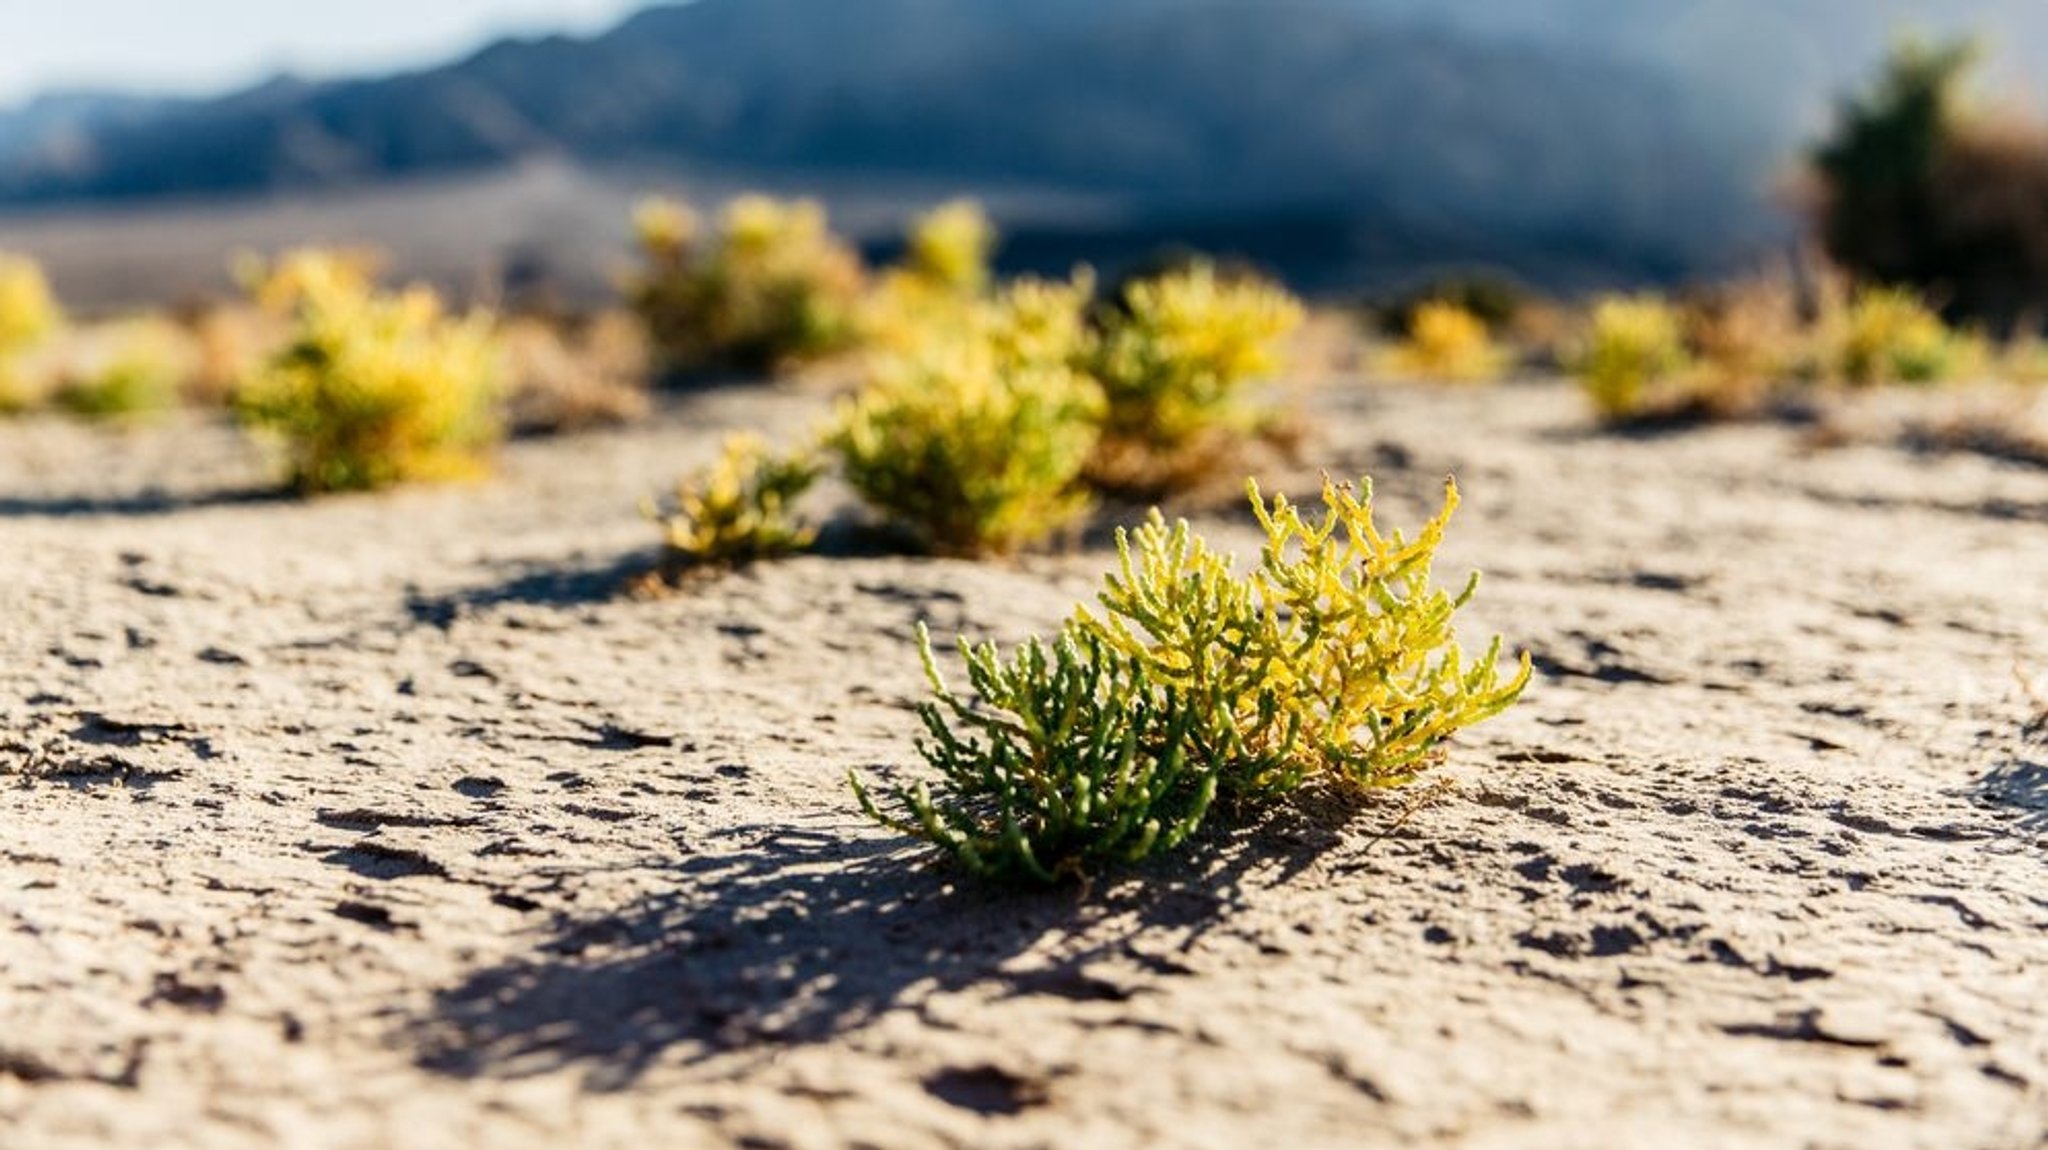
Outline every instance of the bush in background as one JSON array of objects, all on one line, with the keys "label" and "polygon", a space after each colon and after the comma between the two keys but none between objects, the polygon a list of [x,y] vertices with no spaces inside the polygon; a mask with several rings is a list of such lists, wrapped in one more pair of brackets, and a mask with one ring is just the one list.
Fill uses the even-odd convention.
[{"label": "bush in background", "polygon": [[848,481],[863,500],[934,552],[963,555],[1002,554],[1039,542],[1083,515],[1091,502],[1077,481],[1096,447],[1103,404],[1099,386],[1067,365],[1064,342],[1080,322],[1061,318],[1079,299],[1054,288],[1026,284],[991,302],[961,334],[907,354],[879,357],[861,394],[844,404],[828,440]]},{"label": "bush in background", "polygon": [[812,200],[787,202],[747,195],[729,203],[719,217],[717,235],[705,239],[695,213],[680,203],[656,200],[642,207],[636,220],[644,267],[629,289],[629,300],[666,366],[673,370],[732,369],[763,372],[801,364],[848,348],[856,339],[864,275],[857,253],[830,232],[824,208]]},{"label": "bush in background", "polygon": [[1187,486],[1216,471],[1240,438],[1259,430],[1272,416],[1247,395],[1249,383],[1279,370],[1281,341],[1304,322],[1303,306],[1280,287],[1252,278],[1222,276],[1210,262],[1196,262],[1180,271],[1129,283],[1102,313],[1100,342],[1091,359],[1091,373],[1100,381],[1108,404],[1101,444],[1090,466],[1090,480],[1107,489],[1136,493],[1163,492]]},{"label": "bush in background", "polygon": [[733,567],[804,550],[816,540],[816,528],[798,517],[796,506],[822,474],[822,464],[810,453],[776,454],[758,434],[736,434],[727,438],[717,461],[682,480],[668,506],[649,506],[646,513],[662,527],[665,548],[659,574],[671,584],[696,569]]},{"label": "bush in background", "polygon": [[18,357],[63,325],[63,315],[40,266],[29,258],[0,252],[0,413],[19,411],[36,405],[41,396],[19,369]]},{"label": "bush in background", "polygon": [[1595,302],[1585,334],[1567,357],[1571,369],[1601,420],[1620,423],[1652,413],[1665,397],[1659,392],[1689,367],[1689,357],[1684,340],[1684,321],[1679,311],[1660,297],[1644,295],[1629,297],[1608,297]]},{"label": "bush in background", "polygon": [[310,250],[288,256],[258,285],[257,298],[289,311],[290,340],[238,389],[235,404],[247,424],[278,436],[286,447],[293,486],[306,493],[378,488],[405,481],[471,477],[485,470],[485,451],[501,434],[494,409],[500,353],[489,316],[450,317],[435,293],[419,287],[391,295],[372,289],[348,259]]},{"label": "bush in background", "polygon": [[1438,301],[1419,305],[1409,320],[1407,334],[1389,353],[1386,365],[1397,375],[1450,382],[1484,382],[1496,379],[1507,370],[1512,358],[1494,341],[1489,326],[1479,315],[1454,302]]},{"label": "bush in background", "polygon": [[1834,377],[1852,385],[1887,383],[1936,383],[1949,381],[1983,360],[1982,349],[1971,339],[1950,330],[1937,313],[1914,293],[1898,288],[1868,288],[1857,291],[1841,313],[1829,317],[1824,328],[1829,354],[1828,366]]}]

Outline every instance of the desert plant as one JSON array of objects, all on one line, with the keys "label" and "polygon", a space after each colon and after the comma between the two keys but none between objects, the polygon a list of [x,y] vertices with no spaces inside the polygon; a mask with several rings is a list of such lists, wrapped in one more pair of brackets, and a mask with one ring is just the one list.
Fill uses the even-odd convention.
[{"label": "desert plant", "polygon": [[1396,296],[1378,309],[1385,330],[1396,337],[1405,338],[1413,334],[1417,320],[1425,309],[1435,305],[1450,304],[1478,319],[1493,334],[1513,328],[1524,311],[1536,302],[1529,289],[1504,274],[1480,270],[1433,277]]},{"label": "desert plant", "polygon": [[1137,492],[1162,491],[1190,484],[1217,467],[1234,438],[1258,430],[1271,416],[1249,401],[1246,384],[1279,368],[1279,342],[1302,323],[1302,305],[1279,287],[1250,278],[1222,276],[1212,264],[1197,262],[1176,273],[1128,284],[1114,304],[1101,310],[1103,331],[1090,368],[1103,387],[1108,403],[1101,444],[1089,477],[1103,487]]},{"label": "desert plant", "polygon": [[919,217],[912,225],[905,252],[904,270],[922,281],[963,296],[976,297],[987,291],[992,282],[991,260],[999,237],[980,204],[971,200],[957,200],[942,205]]},{"label": "desert plant", "polygon": [[757,195],[732,200],[720,215],[717,234],[706,242],[694,215],[682,204],[657,200],[643,206],[636,220],[645,266],[629,290],[629,299],[668,366],[680,370],[715,368],[767,370],[809,361],[847,348],[855,338],[863,273],[857,253],[830,232],[824,208],[813,201],[782,202]]},{"label": "desert plant", "polygon": [[1320,519],[1248,488],[1266,538],[1259,567],[1242,576],[1183,521],[1170,526],[1157,512],[1135,533],[1119,534],[1120,561],[1094,609],[1079,610],[1050,646],[1033,640],[1005,661],[994,646],[963,647],[980,707],[961,702],[945,687],[926,637],[920,645],[938,699],[922,710],[927,733],[919,752],[940,776],[936,794],[923,783],[895,790],[895,813],[886,813],[858,776],[853,783],[863,810],[887,826],[937,845],[979,875],[1050,881],[1175,845],[1195,830],[1221,796],[1232,814],[1247,814],[1315,777],[1358,788],[1406,783],[1441,757],[1440,744],[1458,730],[1498,714],[1519,698],[1531,675],[1526,655],[1512,677],[1501,678],[1498,637],[1481,658],[1467,662],[1455,642],[1452,617],[1475,593],[1476,574],[1457,595],[1433,586],[1430,566],[1459,497],[1447,486],[1444,508],[1414,539],[1381,533],[1374,521],[1369,493],[1326,481]]},{"label": "desert plant", "polygon": [[1596,302],[1583,340],[1569,355],[1571,367],[1600,418],[1614,423],[1640,417],[1653,410],[1659,398],[1654,390],[1683,371],[1688,363],[1683,320],[1678,310],[1659,297],[1645,295],[1632,297],[1607,297]]},{"label": "desert plant", "polygon": [[1077,481],[1098,440],[1102,400],[1096,384],[1062,364],[1024,361],[984,335],[934,346],[916,355],[892,357],[877,363],[863,392],[843,405],[826,443],[839,459],[845,477],[862,499],[935,552],[960,555],[1003,554],[1038,542],[1085,513],[1090,500]]},{"label": "desert plant", "polygon": [[1268,502],[1254,483],[1249,486],[1252,507],[1267,535],[1259,566],[1246,578],[1234,574],[1231,561],[1207,548],[1183,522],[1170,528],[1158,513],[1134,534],[1119,537],[1120,565],[1101,596],[1102,615],[1083,610],[1081,626],[1104,637],[1114,648],[1141,660],[1149,676],[1197,700],[1208,713],[1228,719],[1198,742],[1232,794],[1290,790],[1309,774],[1322,773],[1365,787],[1404,783],[1429,763],[1437,745],[1455,730],[1498,713],[1518,697],[1528,678],[1528,664],[1504,686],[1498,676],[1499,643],[1468,666],[1455,641],[1451,619],[1478,589],[1476,573],[1456,596],[1432,584],[1432,561],[1460,499],[1455,484],[1447,484],[1443,508],[1414,539],[1381,533],[1374,519],[1369,481],[1360,489],[1325,481],[1322,516],[1313,522],[1281,495]]},{"label": "desert plant", "polygon": [[38,390],[22,375],[17,360],[18,356],[57,329],[63,322],[62,312],[39,265],[26,257],[0,252],[0,413],[20,410],[35,405]]},{"label": "desert plant", "polygon": [[815,542],[816,529],[796,516],[796,505],[819,478],[823,468],[810,451],[784,455],[774,453],[759,435],[743,433],[727,438],[715,463],[680,481],[672,503],[665,507],[650,504],[645,512],[661,526],[664,536],[663,575],[672,579],[695,569],[729,567],[801,551]]},{"label": "desert plant", "polygon": [[1181,700],[1151,688],[1136,660],[1106,650],[1099,637],[1070,630],[1049,645],[1029,640],[1006,662],[995,645],[961,645],[978,704],[966,702],[949,690],[933,654],[929,633],[919,624],[920,653],[936,699],[918,707],[927,734],[918,743],[919,754],[940,774],[938,798],[921,782],[894,794],[900,814],[886,813],[857,774],[850,779],[862,811],[887,827],[938,846],[973,873],[998,880],[1049,882],[1079,876],[1101,863],[1130,862],[1178,845],[1200,825],[1216,795],[1217,774],[1189,756],[1187,729],[1199,716]]},{"label": "desert plant", "polygon": [[1843,311],[1829,320],[1830,365],[1836,378],[1853,385],[1884,383],[1936,383],[1952,379],[1974,360],[1973,341],[1951,330],[1914,292],[1899,288],[1868,288],[1858,291]]},{"label": "desert plant", "polygon": [[1389,354],[1388,365],[1396,374],[1453,382],[1480,382],[1494,380],[1506,370],[1510,359],[1493,339],[1488,326],[1479,316],[1454,302],[1436,301],[1418,305],[1409,321],[1407,334]]},{"label": "desert plant", "polygon": [[235,404],[248,424],[282,437],[289,455],[292,483],[303,493],[375,488],[407,480],[469,477],[484,470],[483,452],[500,434],[493,408],[499,357],[491,318],[480,313],[452,319],[435,293],[419,287],[391,295],[372,290],[337,264],[303,252],[278,265],[296,280],[288,289],[273,283],[267,297],[290,309],[292,330],[288,343],[238,389]]}]

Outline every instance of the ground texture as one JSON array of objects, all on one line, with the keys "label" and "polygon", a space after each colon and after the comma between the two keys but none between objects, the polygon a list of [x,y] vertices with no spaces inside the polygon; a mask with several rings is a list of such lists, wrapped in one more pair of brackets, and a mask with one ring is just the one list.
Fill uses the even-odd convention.
[{"label": "ground texture", "polygon": [[[742,424],[801,430],[820,409],[806,394],[744,390],[677,404],[646,428],[514,447],[492,485],[298,504],[265,493],[265,461],[227,429],[197,422],[120,434],[36,421],[0,427],[0,1138],[12,1150],[78,1146],[1517,1147],[1620,1145],[1996,1148],[2041,1146],[2048,1124],[2048,710],[2023,684],[2048,681],[2048,470],[1765,425],[1637,437],[1594,437],[1566,389],[1541,384],[1486,391],[1326,388],[1300,465],[1266,467],[1268,485],[1312,495],[1318,469],[1375,476],[1388,517],[1419,523],[1452,471],[1468,497],[1444,556],[1446,577],[1487,570],[1466,638],[1502,631],[1539,669],[1523,706],[1460,741],[1435,785],[1364,800],[1327,794],[1088,891],[1003,896],[977,889],[852,813],[846,772],[907,777],[920,683],[913,627],[1009,640],[1052,626],[1092,590],[1108,554],[1100,531],[1071,553],[987,566],[894,557],[855,546],[750,571],[659,602],[616,595],[653,538],[634,506]],[[1227,504],[1197,516],[1203,530],[1249,554],[1250,518]]]}]

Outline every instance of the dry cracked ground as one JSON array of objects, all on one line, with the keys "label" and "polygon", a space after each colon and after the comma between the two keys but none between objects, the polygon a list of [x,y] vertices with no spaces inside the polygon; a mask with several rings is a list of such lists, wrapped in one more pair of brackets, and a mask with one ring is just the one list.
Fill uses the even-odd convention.
[{"label": "dry cracked ground", "polygon": [[[1532,651],[1539,674],[1519,710],[1460,739],[1432,785],[1363,799],[1325,793],[1084,892],[986,892],[854,813],[845,776],[914,774],[915,625],[1010,641],[1054,625],[1096,586],[1108,540],[1006,566],[918,560],[847,545],[649,602],[617,594],[653,538],[634,507],[739,425],[801,430],[819,410],[808,395],[759,388],[679,401],[644,428],[512,447],[494,484],[295,504],[265,490],[265,460],[226,428],[196,421],[120,434],[43,421],[0,426],[0,1139],[11,1150],[82,1146],[1437,1147],[2039,1147],[2048,1124],[2048,757],[2048,649],[2048,470],[1775,424],[1597,437],[1562,384],[1485,390],[1325,389],[1302,464],[1265,468],[1269,484],[1310,495],[1318,468],[1373,476],[1393,521],[1419,522],[1451,471],[1466,491],[1444,572],[1487,571],[1463,630]],[[1198,513],[1200,528],[1248,554],[1250,518],[1227,503]]]}]

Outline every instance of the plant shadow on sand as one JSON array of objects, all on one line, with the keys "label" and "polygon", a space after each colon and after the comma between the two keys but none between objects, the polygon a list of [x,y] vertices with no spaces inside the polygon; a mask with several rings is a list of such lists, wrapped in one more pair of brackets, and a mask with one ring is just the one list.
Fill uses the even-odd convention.
[{"label": "plant shadow on sand", "polygon": [[651,552],[639,552],[601,562],[578,565],[519,565],[507,577],[459,590],[430,595],[416,590],[406,595],[405,610],[415,623],[445,629],[462,616],[508,605],[563,607],[585,606],[617,599],[626,593],[633,580],[653,569],[657,560]]},{"label": "plant shadow on sand", "polygon": [[275,484],[188,492],[147,491],[109,496],[88,496],[82,495],[34,497],[0,496],[0,519],[33,518],[56,519],[99,517],[132,518],[169,516],[184,512],[227,507],[260,506],[293,503],[298,497],[287,487]]},{"label": "plant shadow on sand", "polygon": [[1979,780],[1979,790],[1986,798],[2000,805],[2022,811],[2018,825],[2029,831],[2048,832],[2048,711],[2029,720],[2022,730],[2022,740],[2010,758],[1995,766]]},{"label": "plant shadow on sand", "polygon": [[[1250,830],[1203,836],[1195,849],[1176,859],[1154,860],[1084,896],[1075,889],[1009,890],[974,883],[921,851],[848,833],[750,827],[723,833],[745,843],[651,869],[665,889],[624,906],[585,917],[562,916],[537,938],[529,957],[484,970],[438,995],[435,1009],[406,1035],[424,1067],[457,1077],[522,1076],[579,1068],[593,1090],[625,1089],[658,1061],[692,1063],[730,1053],[770,1055],[779,1048],[827,1041],[933,996],[981,984],[1006,997],[1043,995],[1081,1001],[1122,1000],[1134,992],[1127,983],[1089,969],[1109,959],[1138,978],[1193,973],[1174,957],[1228,919],[1248,887],[1285,883],[1334,850],[1361,842],[1345,828],[1392,812],[1388,802],[1344,795],[1285,810]],[[559,874],[553,882],[574,885],[576,874]]]}]

